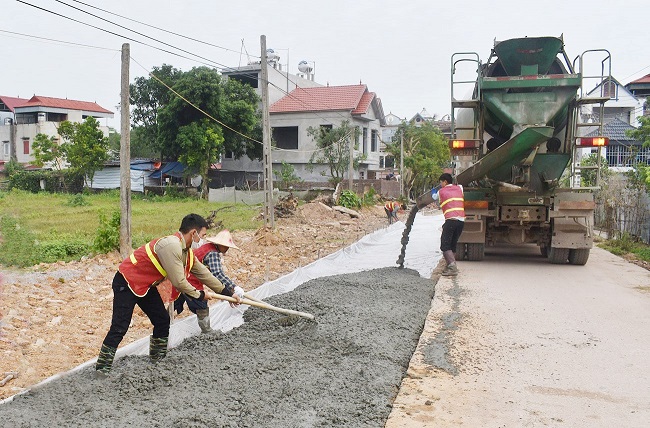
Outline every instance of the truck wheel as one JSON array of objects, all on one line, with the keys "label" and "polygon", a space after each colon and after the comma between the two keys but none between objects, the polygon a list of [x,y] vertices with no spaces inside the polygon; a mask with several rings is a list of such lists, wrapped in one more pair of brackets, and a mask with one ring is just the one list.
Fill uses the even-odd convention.
[{"label": "truck wheel", "polygon": [[573,265],[585,265],[589,257],[590,249],[571,249],[568,256],[569,263]]},{"label": "truck wheel", "polygon": [[548,253],[548,257],[551,264],[563,264],[567,263],[570,251],[570,249],[566,248],[561,248],[551,247]]},{"label": "truck wheel", "polygon": [[482,261],[484,258],[484,244],[478,243],[467,243],[467,253],[469,261]]},{"label": "truck wheel", "polygon": [[458,260],[464,260],[465,258],[466,252],[466,248],[464,243],[457,243],[455,255],[455,259]]}]

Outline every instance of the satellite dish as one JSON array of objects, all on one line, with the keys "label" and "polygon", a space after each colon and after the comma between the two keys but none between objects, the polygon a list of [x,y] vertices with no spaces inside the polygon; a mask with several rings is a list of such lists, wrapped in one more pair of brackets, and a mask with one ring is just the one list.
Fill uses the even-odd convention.
[{"label": "satellite dish", "polygon": [[313,70],[313,68],[307,61],[303,60],[299,62],[298,66],[298,70],[303,73],[311,73]]}]

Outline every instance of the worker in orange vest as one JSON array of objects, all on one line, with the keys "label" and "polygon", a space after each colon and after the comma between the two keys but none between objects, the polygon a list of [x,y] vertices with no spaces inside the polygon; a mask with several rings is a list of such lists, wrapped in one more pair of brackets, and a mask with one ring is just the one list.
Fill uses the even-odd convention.
[{"label": "worker in orange vest", "polygon": [[389,226],[394,221],[398,221],[397,213],[401,210],[405,210],[406,206],[395,201],[389,201],[384,205],[384,209],[388,218]]},{"label": "worker in orange vest", "polygon": [[[227,230],[223,230],[213,237],[208,237],[201,241],[193,251],[198,261],[204,264],[217,279],[224,285],[224,289],[221,293],[229,296],[236,295],[242,299],[244,295],[244,290],[225,274],[223,266],[223,257],[230,248],[239,249],[233,241],[231,233]],[[179,296],[174,302],[174,309],[179,314],[183,311],[185,302],[190,311],[196,314],[199,327],[203,333],[207,333],[211,331],[208,302],[206,301],[195,299],[184,293],[177,293],[171,297]],[[201,282],[194,274],[190,273],[188,280],[197,290],[203,290],[204,286]]]},{"label": "worker in orange vest", "polygon": [[[170,323],[169,314],[156,287],[167,277],[175,289],[195,299],[203,301],[211,299],[206,293],[193,287],[188,280],[190,273],[195,275],[201,282],[217,293],[223,292],[225,286],[218,281],[202,263],[197,261],[191,248],[193,242],[197,243],[205,237],[208,224],[204,218],[196,214],[189,214],[183,218],[178,232],[172,235],[153,240],[137,249],[119,265],[118,270],[113,279],[112,286],[114,296],[111,326],[103,342],[95,368],[95,373],[98,378],[106,377],[111,369],[117,348],[129,328],[135,305],[139,306],[148,317],[153,325],[153,332],[150,338],[150,359],[155,362],[163,358],[167,352]],[[238,304],[241,300],[238,296],[233,295]]]},{"label": "worker in orange vest", "polygon": [[465,218],[464,205],[464,198],[462,186],[453,184],[453,179],[450,173],[444,173],[439,177],[440,183],[440,190],[432,189],[432,198],[439,206],[443,213],[445,219],[441,236],[441,250],[447,265],[441,274],[444,276],[454,276],[458,274],[458,270],[454,254],[460,236],[463,230]]}]

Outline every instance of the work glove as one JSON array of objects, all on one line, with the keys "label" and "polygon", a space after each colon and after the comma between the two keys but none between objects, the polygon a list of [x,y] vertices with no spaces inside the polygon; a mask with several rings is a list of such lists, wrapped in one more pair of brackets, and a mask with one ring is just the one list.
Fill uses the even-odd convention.
[{"label": "work glove", "polygon": [[237,295],[240,299],[243,299],[245,291],[239,286],[235,286],[234,289],[233,295]]}]

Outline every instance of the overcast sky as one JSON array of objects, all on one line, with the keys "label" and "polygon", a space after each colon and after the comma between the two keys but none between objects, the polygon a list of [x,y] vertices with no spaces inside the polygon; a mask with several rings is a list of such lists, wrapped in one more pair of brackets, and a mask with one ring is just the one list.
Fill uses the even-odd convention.
[{"label": "overcast sky", "polygon": [[[649,0],[579,2],[568,0],[524,1],[496,0],[481,2],[473,0],[440,2],[433,0],[391,1],[383,0],[300,0],[229,0],[86,0],[80,1],[29,0],[25,2],[119,34],[114,35],[35,8],[15,0],[2,0],[0,12],[0,95],[28,98],[33,94],[95,102],[117,114],[107,124],[119,128],[120,50],[123,42],[131,44],[131,80],[164,63],[186,71],[203,63],[231,67],[242,65],[260,54],[260,35],[266,35],[268,48],[273,48],[281,57],[280,62],[295,75],[298,61],[305,60],[315,63],[315,80],[323,84],[342,85],[364,83],[381,98],[385,113],[410,118],[424,108],[440,117],[450,111],[450,55],[455,52],[474,51],[486,60],[495,41],[526,36],[563,36],[570,59],[589,49],[608,49],[612,56],[612,74],[623,84],[650,73],[650,35],[647,24],[650,8]],[[64,3],[80,8],[207,59],[189,60],[128,40],[125,36],[173,51],[177,50],[68,7]],[[83,3],[222,47],[218,48],[174,36],[98,10]],[[36,39],[7,32],[90,45],[107,49],[83,47]]]}]

